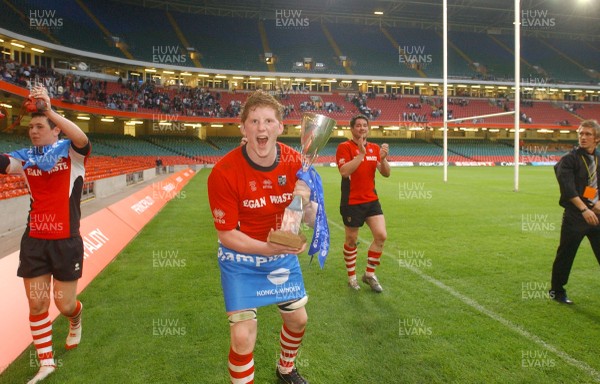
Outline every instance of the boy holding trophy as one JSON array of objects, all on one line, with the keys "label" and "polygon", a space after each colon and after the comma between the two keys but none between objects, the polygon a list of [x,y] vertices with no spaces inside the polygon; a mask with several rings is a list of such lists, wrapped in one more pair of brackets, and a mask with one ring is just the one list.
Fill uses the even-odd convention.
[{"label": "boy holding trophy", "polygon": [[277,137],[283,132],[282,115],[283,107],[270,95],[259,90],[248,97],[241,114],[241,131],[246,139],[244,144],[229,153],[215,165],[208,180],[209,201],[219,241],[218,257],[226,309],[230,324],[229,374],[232,383],[254,383],[254,371],[253,352],[257,334],[257,308],[277,303],[283,322],[280,334],[281,353],[276,371],[277,377],[285,383],[308,383],[295,368],[294,363],[307,323],[307,314],[304,306],[308,300],[297,255],[307,249],[306,241],[283,244],[269,240],[269,236],[284,220],[284,211],[295,198],[302,208],[300,216],[309,225],[315,222],[318,210],[323,208],[311,199],[311,188],[297,177],[298,170],[302,168],[302,156],[290,147],[277,142]]}]

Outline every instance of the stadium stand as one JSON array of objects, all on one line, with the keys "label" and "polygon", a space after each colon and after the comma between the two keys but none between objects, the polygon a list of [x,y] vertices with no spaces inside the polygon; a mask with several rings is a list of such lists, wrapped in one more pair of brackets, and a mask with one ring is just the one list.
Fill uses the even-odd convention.
[{"label": "stadium stand", "polygon": [[111,34],[116,37],[126,46],[129,53],[137,59],[152,63],[161,63],[175,65],[183,67],[194,66],[192,61],[188,56],[186,49],[180,41],[168,20],[164,11],[153,9],[143,9],[144,18],[135,17],[133,12],[124,7],[121,12],[115,12],[113,3],[97,1],[85,2],[92,13]]},{"label": "stadium stand", "polygon": [[[581,108],[576,109],[573,113],[574,113],[581,118],[586,119],[598,119],[600,115],[600,104],[593,104],[587,103],[585,104],[580,104]],[[572,106],[567,106],[567,108],[572,108]],[[565,106],[562,107],[565,108]]]},{"label": "stadium stand", "polygon": [[[20,0],[16,6],[8,6],[4,8],[1,19],[4,27],[24,35],[34,37],[46,41],[86,51],[100,53],[116,57],[124,57],[122,52],[115,46],[115,42],[105,35],[101,30],[78,4],[73,1],[52,2],[52,6],[42,6],[39,1],[31,0]],[[36,28],[36,22],[31,19],[37,20],[42,27],[47,24],[48,28]],[[31,12],[35,12],[32,17]]]},{"label": "stadium stand", "polygon": [[263,52],[257,20],[226,17],[184,14],[173,12],[173,16],[177,21],[183,33],[187,38],[192,47],[201,54],[200,61],[203,67],[209,68],[234,69],[242,67],[252,71],[268,71],[266,63],[260,60],[260,56]]},{"label": "stadium stand", "polygon": [[181,157],[187,158],[189,160],[184,164],[199,163],[214,163],[227,152],[217,150],[219,149],[209,142],[203,141],[196,137],[182,136],[148,135],[141,138],[165,150],[169,151],[171,155],[175,154]]},{"label": "stadium stand", "polygon": [[418,76],[417,73],[406,66],[399,63],[399,59],[398,48],[393,45],[386,37],[382,30],[371,26],[357,26],[354,28],[348,28],[343,25],[330,25],[328,28],[335,42],[339,47],[341,54],[347,57],[351,64],[351,68],[353,72],[359,74],[397,76]]},{"label": "stadium stand", "polygon": [[[287,28],[277,24],[274,20],[195,14],[186,13],[176,9],[170,11],[114,2],[94,0],[83,3],[72,0],[61,1],[51,6],[56,18],[64,19],[60,28],[37,29],[31,27],[29,15],[22,10],[40,9],[39,2],[31,0],[19,0],[15,6],[8,7],[0,19],[8,29],[46,41],[84,50],[101,53],[116,57],[128,57],[156,63],[174,59],[178,54],[155,55],[162,50],[176,49],[186,59],[172,63],[182,67],[198,67],[221,69],[244,69],[252,71],[267,71],[271,69],[264,59],[264,53],[269,49],[276,57],[276,62],[272,69],[282,72],[345,73],[386,76],[441,77],[442,34],[434,29],[371,25],[352,25],[330,22],[309,22],[301,28]],[[560,81],[589,82],[594,79],[585,69],[596,69],[599,51],[565,39],[547,39],[524,35],[522,39],[523,75]],[[451,78],[508,78],[512,72],[512,36],[505,34],[492,35],[478,32],[453,31],[449,35],[449,68]],[[427,56],[431,59],[420,60],[418,70],[402,62],[401,52]],[[323,63],[324,67],[311,69],[294,65],[305,58],[312,58],[314,63]],[[347,56],[351,64],[351,73],[342,67],[339,56]],[[198,57],[198,65],[189,57],[193,51]],[[132,17],[141,14],[145,17]]]},{"label": "stadium stand", "polygon": [[[336,55],[319,24],[314,23],[300,30],[294,29],[278,28],[275,23],[265,23],[265,32],[268,39],[269,46],[272,51],[277,57],[276,67],[279,72],[296,72],[301,73],[310,71],[304,65],[304,58],[311,58],[313,67],[312,73],[345,73],[344,69],[335,60]],[[324,67],[315,68],[316,63],[323,63]],[[303,63],[299,67],[295,63]]]},{"label": "stadium stand", "polygon": [[[528,36],[522,36],[521,45],[521,50],[522,62],[530,65],[521,68],[523,78],[538,79],[548,82],[562,81],[581,82],[589,82],[590,78],[581,71],[563,56],[559,54],[548,46],[542,39]],[[510,48],[514,44],[511,40],[511,36],[501,35],[494,37]]]},{"label": "stadium stand", "polygon": [[498,80],[505,79],[512,79],[514,72],[514,54],[504,49],[499,45],[487,34],[456,31],[449,31],[449,38],[455,46],[465,53],[470,60],[467,64],[474,73],[477,78]]},{"label": "stadium stand", "polygon": [[[326,20],[312,20],[299,28],[282,28],[273,19],[186,13],[179,9],[165,10],[94,0],[85,3],[69,0],[53,4],[54,13],[65,20],[62,28],[32,29],[30,17],[24,10],[42,8],[35,0],[7,1],[8,8],[0,17],[4,28],[45,41],[119,58],[128,57],[156,64],[162,60],[155,55],[185,56],[185,61],[173,62],[183,70],[192,67],[266,72],[273,71],[330,75],[334,74],[400,76],[428,79],[442,76],[442,39],[440,31],[433,28],[399,27],[395,25],[347,24]],[[51,68],[23,65],[5,58],[0,64],[3,79],[27,88],[34,78],[50,84],[55,98],[71,103],[100,108],[108,116],[113,111],[148,113],[156,120],[165,115],[216,118],[236,118],[251,87],[242,92],[136,81],[126,78],[118,83],[56,73]],[[296,85],[284,91],[278,84],[271,90],[285,107],[284,117],[296,125],[306,111],[321,113],[346,123],[355,113],[365,113],[373,119],[373,126],[381,121],[402,126],[439,127],[443,119],[442,99],[435,95],[420,95],[418,85],[404,95],[387,93],[385,86],[370,85],[368,91],[359,92],[356,86],[343,87],[339,84],[329,92],[313,92]],[[157,131],[136,137],[114,133],[99,133],[95,130],[89,135],[94,145],[88,176],[90,180],[135,172],[154,165],[157,156],[166,164],[211,164],[239,144],[239,137],[216,135],[202,140],[197,137],[172,136]],[[594,43],[574,44],[574,40],[526,35],[522,37],[522,67],[524,80],[543,85],[548,81],[588,83],[595,81],[594,73],[600,54]],[[469,32],[456,29],[449,32],[449,68],[451,77],[478,80],[509,80],[513,69],[512,35]],[[525,93],[521,108],[523,126],[571,127],[584,118],[598,118],[600,105],[586,101],[531,100],[532,94]],[[509,139],[451,139],[451,161],[506,161],[514,152]],[[431,136],[415,134],[411,140],[393,136],[384,139],[390,143],[390,159],[397,161],[442,161],[440,143]],[[514,110],[514,102],[502,97],[471,97],[465,89],[458,88],[449,102],[449,118],[458,118]],[[0,134],[0,151],[5,152],[28,145],[27,137],[11,134]],[[513,116],[502,116],[462,122],[467,125],[511,125]],[[26,192],[23,180],[2,177],[2,189],[22,194]],[[334,162],[336,144],[342,138],[332,138],[319,160],[323,162]],[[523,147],[522,156],[536,157],[545,143],[538,140],[538,149],[531,151]],[[566,149],[558,145],[556,151],[546,150],[547,157],[558,156]],[[297,137],[281,137],[282,141],[298,148]],[[265,62],[265,51],[275,54],[275,64]],[[421,55],[416,64],[406,58],[410,55]],[[343,67],[340,56],[346,56],[350,66]],[[312,58],[313,67],[305,65],[304,58]],[[314,63],[323,63],[323,67],[315,68]],[[291,128],[287,135],[296,136]],[[374,136],[373,141],[384,140]]]}]

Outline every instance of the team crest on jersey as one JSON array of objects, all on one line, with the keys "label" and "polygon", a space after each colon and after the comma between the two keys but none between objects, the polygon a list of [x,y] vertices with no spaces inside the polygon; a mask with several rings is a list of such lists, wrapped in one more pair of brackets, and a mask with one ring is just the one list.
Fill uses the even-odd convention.
[{"label": "team crest on jersey", "polygon": [[257,190],[256,183],[257,182],[253,180],[249,182],[249,186],[251,190],[252,192],[253,190],[253,192]]},{"label": "team crest on jersey", "polygon": [[368,153],[373,153],[373,149],[371,148],[370,147],[368,151],[370,152]]},{"label": "team crest on jersey", "polygon": [[278,183],[281,187],[282,186],[286,185],[287,181],[287,179],[286,175],[279,175],[278,178]]}]

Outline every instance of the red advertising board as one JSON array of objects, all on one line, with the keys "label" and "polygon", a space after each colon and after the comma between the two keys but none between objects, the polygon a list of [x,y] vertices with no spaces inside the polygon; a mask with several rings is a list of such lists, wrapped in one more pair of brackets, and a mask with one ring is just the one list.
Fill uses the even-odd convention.
[{"label": "red advertising board", "polygon": [[[82,219],[80,230],[84,245],[84,255],[83,274],[78,283],[78,293],[82,291],[119,253],[158,212],[170,200],[177,197],[183,187],[195,173],[190,170],[184,170],[151,185],[111,206]],[[32,341],[28,319],[29,312],[22,279],[16,276],[19,259],[19,251],[0,259],[0,305],[3,314],[0,326],[0,373],[25,350]],[[50,308],[50,316],[53,321],[59,314],[53,302]]]}]

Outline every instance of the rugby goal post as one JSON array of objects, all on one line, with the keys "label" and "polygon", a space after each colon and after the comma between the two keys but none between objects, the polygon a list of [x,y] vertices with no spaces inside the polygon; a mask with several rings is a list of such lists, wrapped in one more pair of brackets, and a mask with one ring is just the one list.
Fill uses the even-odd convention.
[{"label": "rugby goal post", "polygon": [[514,114],[514,184],[513,189],[516,193],[519,188],[520,123],[520,27],[521,23],[520,18],[520,0],[514,0],[514,42],[515,46],[514,53],[514,80],[515,84],[514,103],[514,111],[482,115],[458,118],[448,120],[448,21],[447,4],[448,0],[443,0],[443,106],[443,179],[446,183],[448,179],[448,122],[453,122],[505,115]]}]

